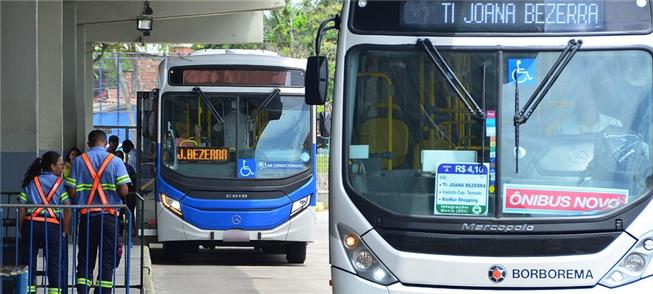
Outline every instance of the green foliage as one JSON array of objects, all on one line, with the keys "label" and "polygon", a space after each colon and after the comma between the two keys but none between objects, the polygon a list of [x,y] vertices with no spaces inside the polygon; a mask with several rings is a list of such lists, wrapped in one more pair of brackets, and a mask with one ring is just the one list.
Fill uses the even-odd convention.
[{"label": "green foliage", "polygon": [[[194,44],[192,49],[260,49],[274,51],[283,56],[297,58],[306,58],[314,54],[316,33],[321,22],[340,13],[342,6],[342,0],[310,0],[294,1],[286,0],[284,7],[265,14],[264,27],[264,42],[248,44]],[[335,71],[335,58],[337,46],[337,34],[334,30],[324,36],[321,43],[321,54],[328,57],[330,68],[329,93],[329,101],[333,95],[333,79]],[[318,107],[320,112],[322,107]]]},{"label": "green foliage", "polygon": [[[234,44],[195,44],[191,47],[195,50],[204,49],[258,49],[274,51],[283,56],[303,59],[314,54],[316,33],[321,22],[340,13],[343,4],[342,0],[287,0],[282,8],[265,13],[264,26],[264,43]],[[94,56],[93,63],[97,80],[99,67],[106,74],[116,75],[117,69],[116,59],[112,58],[114,53],[143,51],[144,47],[136,43],[96,43],[93,52]],[[323,38],[321,44],[321,54],[328,57],[330,74],[328,99],[333,98],[336,48],[337,50],[337,31],[329,31]],[[127,59],[120,59],[120,66],[123,71],[134,70],[132,63]],[[159,49],[163,52],[167,51],[167,45],[163,44]],[[322,111],[324,107],[318,107],[318,111]]]}]

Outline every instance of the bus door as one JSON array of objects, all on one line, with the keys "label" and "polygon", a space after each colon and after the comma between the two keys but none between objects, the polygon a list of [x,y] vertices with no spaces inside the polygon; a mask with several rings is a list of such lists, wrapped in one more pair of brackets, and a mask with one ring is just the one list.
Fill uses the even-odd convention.
[{"label": "bus door", "polygon": [[155,183],[156,173],[156,149],[158,129],[157,114],[159,90],[155,89],[151,91],[137,91],[137,149],[139,152],[137,168],[137,172],[139,176],[138,184],[138,190],[144,200],[144,221],[145,229],[144,233],[146,237],[156,236],[156,227],[156,218]]}]

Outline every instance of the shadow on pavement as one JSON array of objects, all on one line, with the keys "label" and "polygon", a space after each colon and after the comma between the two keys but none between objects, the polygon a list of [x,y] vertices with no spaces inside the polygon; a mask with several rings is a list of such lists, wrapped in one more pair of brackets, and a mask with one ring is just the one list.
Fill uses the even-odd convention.
[{"label": "shadow on pavement", "polygon": [[266,254],[259,250],[255,250],[251,248],[220,248],[213,250],[201,249],[196,253],[178,253],[184,255],[176,260],[171,260],[164,256],[163,248],[151,246],[150,250],[151,258],[153,264],[171,265],[214,265],[237,266],[304,266],[301,264],[287,264],[285,254]]}]

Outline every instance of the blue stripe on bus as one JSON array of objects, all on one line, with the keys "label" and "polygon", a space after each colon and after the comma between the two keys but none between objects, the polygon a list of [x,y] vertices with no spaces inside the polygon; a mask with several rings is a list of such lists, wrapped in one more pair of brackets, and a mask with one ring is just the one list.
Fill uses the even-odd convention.
[{"label": "blue stripe on bus", "polygon": [[202,210],[229,210],[240,209],[244,210],[267,209],[272,209],[281,207],[290,204],[291,200],[281,193],[278,198],[268,199],[239,199],[235,200],[225,199],[203,199],[193,198],[191,194],[187,196],[182,200],[182,204],[186,205],[186,206]]},{"label": "blue stripe on bus", "polygon": [[[172,198],[188,206],[200,209],[226,209],[230,210],[237,209],[268,209],[281,207],[309,195],[315,195],[316,183],[316,179],[314,175],[309,181],[297,190],[287,195],[279,194],[279,197],[270,199],[239,199],[235,200],[229,199],[201,199],[195,198],[191,195],[187,195],[165,182],[163,179],[158,179],[157,184],[159,193],[163,193]],[[315,197],[312,197],[311,205],[315,206]],[[160,201],[158,194],[157,201]]]},{"label": "blue stripe on bus", "polygon": [[[291,209],[291,204],[278,208],[270,210],[251,211],[211,211],[201,210],[182,204],[182,208],[184,220],[201,229],[208,230],[225,230],[232,229],[255,230],[266,230],[275,228],[288,221]],[[234,220],[235,215],[240,216],[238,224]]]},{"label": "blue stripe on bus", "polygon": [[[316,173],[317,169],[316,144],[312,144],[313,162],[312,176],[307,183],[295,191],[287,195],[280,194],[278,198],[270,199],[230,200],[218,199],[214,200],[193,198],[192,195],[186,195],[162,179],[160,173],[160,162],[157,162],[156,201],[160,201],[160,193],[164,193],[168,196],[181,202],[184,220],[202,229],[220,230],[229,229],[261,230],[272,229],[289,220],[292,202],[312,194],[310,206],[315,206],[317,201],[317,180]],[[236,213],[244,219],[240,224],[234,226],[232,219]],[[161,154],[161,146],[157,144],[157,154]]]}]

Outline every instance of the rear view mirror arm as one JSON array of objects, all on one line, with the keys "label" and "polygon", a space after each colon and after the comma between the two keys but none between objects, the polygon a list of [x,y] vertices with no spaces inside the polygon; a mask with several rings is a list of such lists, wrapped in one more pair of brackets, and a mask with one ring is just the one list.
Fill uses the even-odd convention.
[{"label": "rear view mirror arm", "polygon": [[[331,18],[324,20],[319,26],[315,41],[315,55],[318,56],[320,55],[321,43],[323,37],[325,33],[331,30],[337,29],[340,25],[340,15],[336,15]],[[326,26],[332,22],[335,23],[331,26]]]}]

